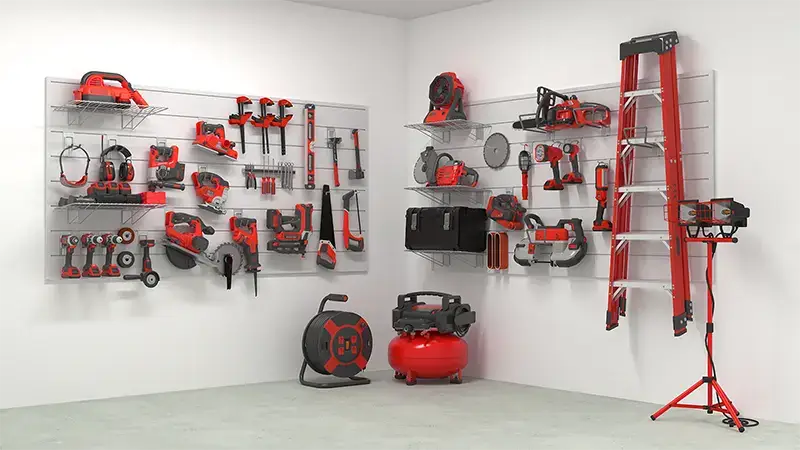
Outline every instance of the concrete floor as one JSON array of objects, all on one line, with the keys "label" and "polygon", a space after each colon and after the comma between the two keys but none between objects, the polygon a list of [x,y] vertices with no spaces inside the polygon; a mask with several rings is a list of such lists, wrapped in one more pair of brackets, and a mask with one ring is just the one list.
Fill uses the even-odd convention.
[{"label": "concrete floor", "polygon": [[0,411],[0,448],[5,450],[28,449],[277,449],[573,449],[683,449],[687,448],[742,449],[800,449],[800,426],[766,422],[741,434],[720,423],[720,416],[694,411],[671,411],[654,423],[649,418],[655,405],[484,380],[466,380],[461,386],[435,382],[409,387],[393,380],[388,372],[372,373],[372,385],[329,390],[305,388],[292,381],[35,407]]}]

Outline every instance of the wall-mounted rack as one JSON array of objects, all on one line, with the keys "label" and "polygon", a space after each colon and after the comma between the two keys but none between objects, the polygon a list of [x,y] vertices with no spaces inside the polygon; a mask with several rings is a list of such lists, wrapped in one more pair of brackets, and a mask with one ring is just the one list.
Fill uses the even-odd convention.
[{"label": "wall-mounted rack", "polygon": [[406,187],[405,190],[416,192],[435,203],[442,205],[451,205],[453,194],[461,198],[465,199],[470,203],[476,205],[485,205],[485,194],[492,190],[478,187],[462,186],[414,186],[412,187]]},{"label": "wall-mounted rack", "polygon": [[437,266],[442,267],[450,266],[454,259],[459,261],[474,268],[478,268],[484,266],[484,253],[479,253],[455,251],[436,251],[406,250],[406,252],[415,254]]},{"label": "wall-mounted rack", "polygon": [[123,225],[132,225],[139,221],[153,209],[162,209],[167,205],[161,204],[144,204],[110,203],[76,202],[61,206],[55,206],[53,209],[67,211],[67,220],[69,224],[83,224],[95,211],[102,210],[112,210],[119,211],[121,216],[119,221]]},{"label": "wall-mounted rack", "polygon": [[68,126],[83,125],[90,117],[101,114],[120,116],[120,128],[133,130],[137,127],[147,118],[153,115],[158,114],[168,109],[167,107],[155,106],[149,106],[142,108],[136,105],[84,100],[72,100],[61,105],[52,106],[53,110],[57,112],[68,112]]},{"label": "wall-mounted rack", "polygon": [[421,132],[433,140],[440,143],[449,143],[451,139],[451,131],[459,131],[468,130],[470,139],[477,141],[483,140],[486,130],[491,130],[491,125],[467,120],[458,119],[456,120],[448,120],[432,123],[422,123],[405,125],[406,128],[417,130]]}]

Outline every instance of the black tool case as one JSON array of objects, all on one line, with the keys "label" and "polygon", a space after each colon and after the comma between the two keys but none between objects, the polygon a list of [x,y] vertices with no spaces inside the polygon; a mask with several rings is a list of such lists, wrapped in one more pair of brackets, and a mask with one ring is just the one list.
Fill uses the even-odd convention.
[{"label": "black tool case", "polygon": [[422,208],[409,208],[406,212],[406,222],[405,243],[406,249],[413,250],[461,251],[480,253],[486,251],[487,233],[487,215],[485,209],[479,208],[455,207],[424,207]]}]

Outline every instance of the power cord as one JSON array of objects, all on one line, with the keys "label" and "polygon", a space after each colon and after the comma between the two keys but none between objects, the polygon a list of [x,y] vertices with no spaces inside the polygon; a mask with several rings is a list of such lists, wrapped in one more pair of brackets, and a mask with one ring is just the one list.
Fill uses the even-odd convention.
[{"label": "power cord", "polygon": [[[704,339],[705,348],[712,370],[713,379],[717,379],[716,369],[709,346],[709,341],[710,331],[707,327]],[[713,316],[715,309],[715,299],[709,277],[710,266],[706,268],[705,277],[707,288],[711,301],[711,309],[710,314]],[[743,427],[754,427],[760,424],[758,420],[739,416],[738,418]],[[724,412],[722,412],[725,418],[721,422],[733,428],[735,425],[733,417]],[[712,263],[716,252],[717,244],[715,241],[712,245]],[[719,405],[721,402],[721,398],[715,389],[716,400]],[[723,237],[730,237],[735,232],[735,228],[732,233],[720,233],[720,235],[726,234],[728,235]]]}]

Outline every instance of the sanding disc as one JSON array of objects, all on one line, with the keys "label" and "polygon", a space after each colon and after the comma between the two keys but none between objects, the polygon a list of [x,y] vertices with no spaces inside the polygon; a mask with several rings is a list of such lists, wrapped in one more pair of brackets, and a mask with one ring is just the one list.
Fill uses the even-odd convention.
[{"label": "sanding disc", "polygon": [[483,155],[486,163],[488,167],[497,169],[505,166],[510,156],[510,147],[507,138],[501,133],[494,133],[485,140]]},{"label": "sanding disc", "polygon": [[372,351],[372,334],[367,322],[359,315],[351,312],[339,311],[324,311],[313,318],[308,324],[303,335],[302,348],[304,356],[310,367],[318,373],[325,375],[333,375],[339,377],[352,377],[365,369]]}]

